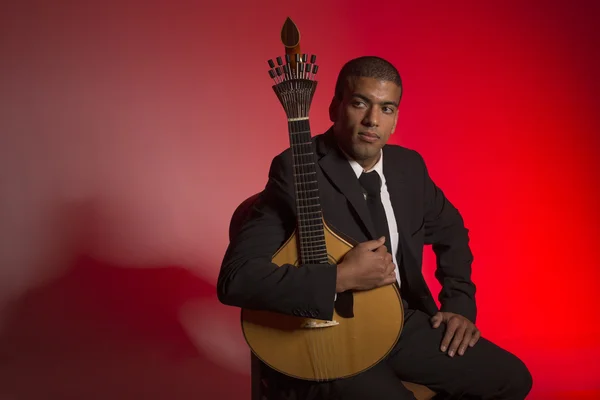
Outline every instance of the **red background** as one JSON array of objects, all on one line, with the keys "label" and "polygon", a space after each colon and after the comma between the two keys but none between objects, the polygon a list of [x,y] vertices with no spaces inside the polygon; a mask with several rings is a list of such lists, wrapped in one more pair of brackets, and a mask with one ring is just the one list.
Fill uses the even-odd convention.
[{"label": "red background", "polygon": [[[301,30],[303,51],[319,56],[320,81],[310,116],[314,135],[328,128],[327,108],[339,68],[350,58],[367,54],[383,56],[397,65],[405,84],[397,131],[391,141],[417,150],[426,158],[432,177],[461,211],[471,232],[479,310],[478,324],[485,336],[521,356],[535,377],[531,399],[598,398],[600,378],[594,367],[600,354],[595,292],[600,276],[596,254],[599,235],[599,149],[600,35],[597,26],[600,10],[595,1],[470,1],[433,1],[416,5],[407,1],[331,1],[324,3],[224,2],[84,4],[15,2],[0,9],[0,296],[0,393],[3,398],[248,398],[248,352],[239,333],[238,311],[217,304],[213,288],[226,245],[229,219],[238,202],[263,188],[271,158],[289,145],[284,115],[271,89],[266,60],[283,54],[278,34],[286,17],[291,16]],[[427,249],[424,270],[434,292],[440,288],[433,278],[434,260]]]}]

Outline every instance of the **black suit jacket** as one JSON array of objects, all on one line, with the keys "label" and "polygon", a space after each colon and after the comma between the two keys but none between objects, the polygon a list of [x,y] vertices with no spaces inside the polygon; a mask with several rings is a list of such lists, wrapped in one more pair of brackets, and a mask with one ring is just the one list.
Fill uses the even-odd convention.
[{"label": "black suit jacket", "polygon": [[[272,256],[292,234],[296,226],[296,216],[291,152],[289,148],[273,159],[267,184],[253,207],[250,216],[230,244],[223,260],[217,286],[218,299],[225,304],[245,308],[267,310],[286,314],[328,319],[333,315],[337,265],[304,265],[299,268],[289,265],[279,267],[271,262]],[[437,258],[436,277],[443,286],[439,296],[441,310],[460,314],[476,322],[475,286],[471,280],[472,254],[469,247],[468,232],[458,211],[448,200],[430,177],[423,159],[416,151],[395,145],[386,145],[383,149],[383,168],[399,232],[399,243],[397,257],[401,270],[401,293],[411,307],[433,315],[438,309],[422,275],[422,255],[424,245],[431,244]],[[312,138],[316,157],[318,182],[324,219],[332,229],[356,243],[376,238],[374,228],[357,178],[348,161],[338,148],[330,131]]]}]

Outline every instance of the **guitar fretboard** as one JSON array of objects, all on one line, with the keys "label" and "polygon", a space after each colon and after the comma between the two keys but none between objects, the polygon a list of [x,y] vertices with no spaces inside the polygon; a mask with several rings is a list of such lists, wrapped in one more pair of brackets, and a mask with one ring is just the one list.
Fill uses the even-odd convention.
[{"label": "guitar fretboard", "polygon": [[328,262],[321,207],[317,179],[316,160],[312,145],[309,118],[294,120],[288,122],[290,141],[293,158],[293,167],[297,212],[297,220],[301,263],[308,264],[324,263]]}]

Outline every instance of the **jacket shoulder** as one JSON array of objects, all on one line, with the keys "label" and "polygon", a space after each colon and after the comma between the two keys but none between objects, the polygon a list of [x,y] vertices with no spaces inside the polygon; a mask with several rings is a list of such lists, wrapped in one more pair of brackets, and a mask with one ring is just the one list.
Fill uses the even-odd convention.
[{"label": "jacket shoulder", "polygon": [[413,168],[418,166],[423,167],[425,166],[424,158],[418,151],[406,147],[394,144],[389,144],[384,147],[384,157],[386,156],[390,157],[395,161],[403,165],[411,165]]}]

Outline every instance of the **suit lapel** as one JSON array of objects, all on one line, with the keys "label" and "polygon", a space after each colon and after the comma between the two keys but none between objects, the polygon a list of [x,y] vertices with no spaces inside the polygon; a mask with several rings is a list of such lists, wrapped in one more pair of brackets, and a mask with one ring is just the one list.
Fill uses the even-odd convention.
[{"label": "suit lapel", "polygon": [[356,212],[365,229],[370,235],[375,240],[376,232],[367,207],[361,187],[351,166],[348,161],[334,143],[331,130],[329,131],[323,135],[323,140],[317,142],[317,151],[320,157],[319,162],[321,169],[333,186],[335,186],[348,200]]}]

